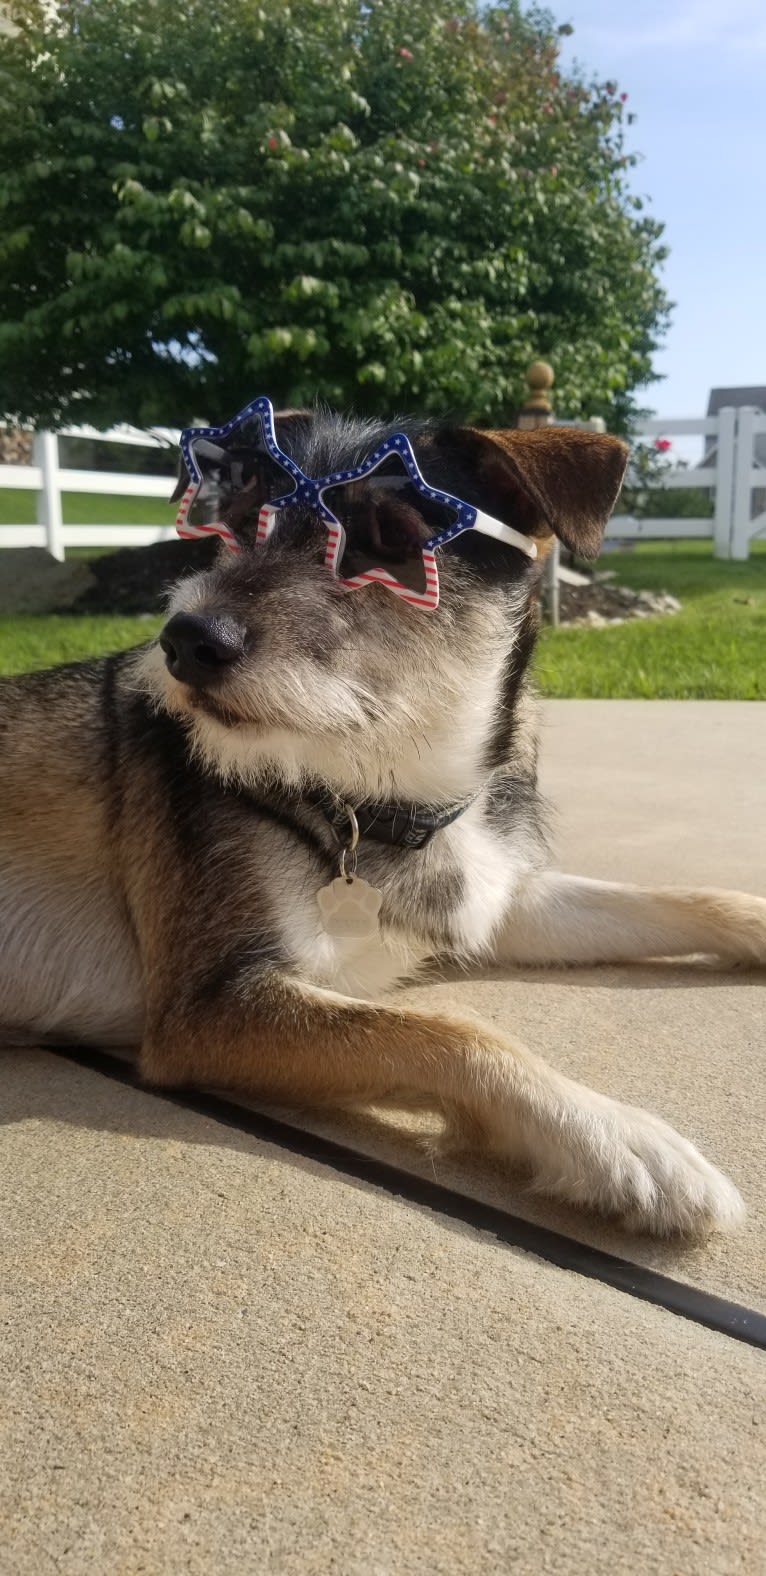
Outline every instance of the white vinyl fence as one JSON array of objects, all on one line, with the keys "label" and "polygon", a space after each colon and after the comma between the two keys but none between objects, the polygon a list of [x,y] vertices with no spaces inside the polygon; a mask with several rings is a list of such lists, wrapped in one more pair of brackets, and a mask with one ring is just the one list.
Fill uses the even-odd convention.
[{"label": "white vinyl fence", "polygon": [[[753,513],[753,490],[766,488],[766,465],[758,460],[755,441],[766,436],[766,413],[749,407],[723,409],[714,417],[646,421],[636,435],[648,441],[663,436],[701,435],[709,442],[703,465],[669,470],[662,478],[663,489],[711,488],[716,504],[712,518],[668,518],[642,519],[615,514],[607,527],[606,538],[618,540],[712,538],[716,557],[746,560],[753,537],[766,531],[766,509]],[[162,476],[60,468],[57,435],[45,431],[35,434],[32,465],[0,464],[0,488],[26,489],[37,494],[37,525],[0,524],[0,547],[45,547],[56,559],[64,559],[66,548],[141,545],[174,538],[174,508],[168,504],[168,524],[162,526],[122,524],[64,525],[62,518],[62,492],[85,492],[110,496],[152,497],[168,501],[175,482],[175,449],[179,434],[171,429],[156,428],[146,432],[126,426],[100,432],[86,427],[64,429],[62,435],[168,450],[168,473]]]},{"label": "white vinyl fence", "polygon": [[744,560],[749,557],[751,540],[766,531],[766,509],[753,508],[753,492],[766,488],[766,467],[756,451],[766,452],[766,413],[752,407],[726,407],[713,417],[645,421],[637,431],[637,437],[649,440],[664,437],[703,435],[707,444],[702,465],[671,469],[662,475],[661,490],[711,488],[714,494],[713,518],[664,518],[642,519],[614,514],[606,529],[607,539],[633,539],[712,538],[716,558]]},{"label": "white vinyl fence", "polygon": [[[45,547],[56,559],[63,560],[68,547],[97,547],[140,546],[175,538],[175,506],[168,503],[176,481],[178,430],[157,428],[145,432],[125,425],[104,432],[88,427],[66,428],[58,435],[41,431],[34,435],[33,460],[32,465],[0,464],[0,488],[24,489],[36,493],[38,523],[34,525],[9,524],[0,526],[0,547]],[[141,447],[167,449],[168,469],[166,476],[60,468],[58,436],[84,438]],[[64,525],[62,517],[62,492],[101,494],[106,498],[117,496],[150,497],[164,500],[168,504],[166,525],[117,524]]]}]

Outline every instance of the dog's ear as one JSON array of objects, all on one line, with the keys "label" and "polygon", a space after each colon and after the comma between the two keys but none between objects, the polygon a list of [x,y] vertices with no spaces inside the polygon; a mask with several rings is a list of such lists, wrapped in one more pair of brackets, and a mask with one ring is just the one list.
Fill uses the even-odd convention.
[{"label": "dog's ear", "polygon": [[483,431],[463,428],[456,436],[470,452],[492,512],[526,534],[537,536],[553,532],[569,549],[586,558],[595,558],[623,479],[628,457],[627,445],[613,436],[554,426],[524,431],[517,430]]},{"label": "dog's ear", "polygon": [[281,439],[290,434],[309,427],[315,417],[315,412],[309,408],[292,408],[275,411],[275,427],[277,436]]}]

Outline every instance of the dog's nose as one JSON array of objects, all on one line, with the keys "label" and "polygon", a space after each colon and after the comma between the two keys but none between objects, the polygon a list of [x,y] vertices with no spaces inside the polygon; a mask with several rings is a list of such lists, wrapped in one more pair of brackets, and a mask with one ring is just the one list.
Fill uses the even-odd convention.
[{"label": "dog's nose", "polygon": [[223,676],[243,655],[245,647],[245,632],[233,618],[226,616],[207,616],[179,613],[171,618],[159,636],[159,643],[165,655],[167,668],[175,679],[199,688]]}]

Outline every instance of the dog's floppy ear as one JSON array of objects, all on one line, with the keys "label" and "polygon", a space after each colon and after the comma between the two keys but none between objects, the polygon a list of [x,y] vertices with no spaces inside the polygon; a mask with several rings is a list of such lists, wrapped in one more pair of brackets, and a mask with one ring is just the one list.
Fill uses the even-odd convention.
[{"label": "dog's floppy ear", "polygon": [[553,426],[524,431],[513,429],[494,431],[462,429],[459,440],[470,448],[483,486],[493,500],[493,511],[526,534],[535,536],[552,532],[570,549],[585,558],[597,557],[607,522],[619,492],[627,462],[628,448],[621,440],[609,435]]},{"label": "dog's floppy ear", "polygon": [[275,411],[275,424],[278,437],[302,427],[309,426],[315,418],[315,411],[310,408],[288,408]]}]

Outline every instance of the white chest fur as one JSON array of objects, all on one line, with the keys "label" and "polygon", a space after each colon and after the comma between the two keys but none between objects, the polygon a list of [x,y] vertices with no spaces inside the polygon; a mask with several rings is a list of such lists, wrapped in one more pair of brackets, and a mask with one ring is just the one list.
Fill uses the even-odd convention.
[{"label": "white chest fur", "polygon": [[516,883],[534,863],[533,845],[527,846],[523,838],[510,842],[487,823],[479,806],[475,805],[440,835],[447,839],[452,857],[457,860],[463,879],[463,898],[455,912],[452,924],[452,950],[466,957],[486,956],[491,950],[493,942],[506,914]]},{"label": "white chest fur", "polygon": [[288,883],[282,889],[279,902],[279,923],[292,957],[307,980],[354,997],[371,998],[390,989],[397,980],[413,973],[433,950],[412,935],[396,932],[387,927],[367,938],[332,936],[325,931],[315,893],[306,893],[305,883],[292,894]]},{"label": "white chest fur", "polygon": [[[353,996],[372,997],[391,988],[396,981],[410,975],[435,952],[432,943],[420,936],[414,914],[411,921],[396,897],[396,863],[382,884],[385,896],[390,898],[383,911],[400,911],[400,923],[387,922],[376,935],[362,939],[327,935],[314,894],[306,890],[305,877],[283,883],[278,902],[278,923],[292,956],[307,980]],[[452,871],[456,862],[461,874],[462,893],[450,915],[439,914],[442,926],[446,923],[449,940],[443,951],[466,957],[487,956],[506,912],[515,883],[531,863],[530,851],[519,845],[512,847],[487,824],[476,806],[438,835]],[[364,845],[360,849],[360,874],[364,869]],[[414,852],[404,857],[415,861],[420,855]]]}]

